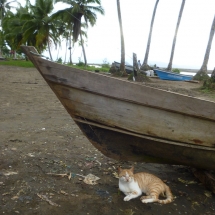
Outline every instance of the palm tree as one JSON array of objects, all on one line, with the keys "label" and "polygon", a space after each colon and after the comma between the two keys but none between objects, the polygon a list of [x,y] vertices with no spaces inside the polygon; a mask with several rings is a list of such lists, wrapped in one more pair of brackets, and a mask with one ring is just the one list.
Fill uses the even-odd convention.
[{"label": "palm tree", "polygon": [[159,2],[159,0],[156,0],[156,3],[155,4],[153,13],[151,21],[150,30],[148,38],[147,46],[145,54],[145,57],[143,63],[141,67],[141,70],[146,71],[150,69],[148,65],[148,59],[150,47],[151,41],[152,32],[153,28],[154,20],[156,12],[157,6]]},{"label": "palm tree", "polygon": [[[88,21],[89,22],[91,26],[94,26],[96,22],[97,18],[96,12],[101,14],[104,15],[104,10],[101,5],[101,0],[56,0],[56,2],[63,2],[70,5],[71,12],[69,12],[70,15],[73,19],[73,42],[76,42],[80,33],[81,25],[81,20],[83,16],[85,20],[85,22],[87,25],[88,27]],[[68,9],[65,9],[65,13],[68,13]]]},{"label": "palm tree", "polygon": [[23,35],[22,42],[24,43],[28,41],[29,37],[35,39],[35,46],[39,51],[40,52],[44,51],[45,48],[48,47],[49,52],[51,60],[52,60],[51,50],[51,46],[53,43],[56,47],[58,42],[60,42],[59,35],[59,30],[62,23],[60,20],[53,19],[52,15],[51,15],[54,8],[53,6],[54,0],[36,0],[35,5],[29,5],[30,13],[22,14],[21,19],[25,21],[23,27]]},{"label": "palm tree", "polygon": [[215,15],[211,26],[211,28],[209,38],[205,54],[204,58],[203,63],[200,69],[194,77],[195,80],[201,80],[208,79],[209,77],[207,73],[207,66],[209,58],[211,47],[215,31]]},{"label": "palm tree", "polygon": [[212,70],[211,78],[214,83],[215,81],[215,66],[213,72]]},{"label": "palm tree", "polygon": [[120,72],[122,72],[122,75],[127,75],[126,71],[125,70],[125,49],[124,38],[122,24],[121,13],[120,4],[120,0],[117,0],[117,7],[118,17],[120,29],[121,43],[121,59],[120,68]]},{"label": "palm tree", "polygon": [[21,25],[19,14],[18,12],[14,13],[13,13],[10,11],[9,11],[5,14],[4,19],[2,25],[4,29],[4,42],[5,40],[7,44],[11,49],[11,50],[15,51],[15,53],[14,57],[16,57],[16,52],[19,42],[22,38],[22,34],[20,33]]},{"label": "palm tree", "polygon": [[0,26],[1,28],[0,32],[1,30],[0,46],[0,59],[2,56],[2,48],[4,44],[3,35],[4,35],[3,31],[3,27],[2,25],[4,17],[7,11],[10,11],[11,8],[15,8],[15,7],[10,5],[10,4],[15,2],[20,5],[21,4],[16,1],[18,0],[13,0],[8,2],[7,0],[0,0]]},{"label": "palm tree", "polygon": [[[79,44],[81,45],[84,58],[85,66],[87,66],[87,62],[86,53],[84,46],[85,40],[84,42],[83,37],[84,35],[86,39],[87,38],[87,34],[86,31],[81,30],[80,33],[80,43]],[[81,27],[86,28],[87,27],[86,24],[82,24]]]},{"label": "palm tree", "polygon": [[186,0],[182,0],[180,11],[178,17],[177,25],[176,26],[174,38],[173,40],[171,53],[170,60],[168,66],[166,70],[169,71],[173,70],[172,69],[172,64],[174,53],[176,41],[178,29],[179,27],[182,15],[185,3]]},{"label": "palm tree", "polygon": [[[72,31],[74,20],[74,16],[72,14],[72,7],[57,11],[56,13],[52,15],[53,19],[57,19],[62,21],[64,24],[64,28],[65,28],[61,35],[62,37],[66,39],[66,46],[67,46],[69,40],[70,61],[70,64],[72,64],[72,35]],[[67,50],[68,47],[66,47],[66,49]],[[66,61],[66,57],[65,55],[65,59]]]}]

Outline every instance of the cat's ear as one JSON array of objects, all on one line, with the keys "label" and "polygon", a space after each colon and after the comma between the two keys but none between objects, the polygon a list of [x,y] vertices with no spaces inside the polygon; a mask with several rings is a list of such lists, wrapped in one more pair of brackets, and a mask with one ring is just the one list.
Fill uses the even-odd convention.
[{"label": "cat's ear", "polygon": [[130,170],[133,172],[134,172],[134,166],[132,166]]}]

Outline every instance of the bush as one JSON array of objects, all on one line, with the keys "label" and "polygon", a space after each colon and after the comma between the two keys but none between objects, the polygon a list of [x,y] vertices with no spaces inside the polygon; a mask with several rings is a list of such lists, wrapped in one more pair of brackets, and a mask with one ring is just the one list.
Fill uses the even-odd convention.
[{"label": "bush", "polygon": [[106,68],[110,69],[110,65],[109,62],[105,59],[104,58],[103,63],[101,66],[102,68]]},{"label": "bush", "polygon": [[62,58],[61,57],[57,59],[57,63],[61,63],[62,65]]},{"label": "bush", "polygon": [[209,79],[204,81],[203,85],[201,89],[204,90],[211,91],[215,91],[215,83],[213,79],[211,78]]},{"label": "bush", "polygon": [[80,67],[85,66],[85,63],[81,61],[78,62],[80,63],[75,64]]},{"label": "bush", "polygon": [[172,71],[176,73],[180,73],[180,70],[176,68],[172,69]]}]

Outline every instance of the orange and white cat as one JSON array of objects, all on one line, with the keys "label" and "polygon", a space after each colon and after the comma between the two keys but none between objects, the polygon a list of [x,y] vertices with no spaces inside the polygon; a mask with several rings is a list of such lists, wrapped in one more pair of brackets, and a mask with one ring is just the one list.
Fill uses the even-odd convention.
[{"label": "orange and white cat", "polygon": [[[165,204],[169,203],[173,201],[173,196],[170,189],[162,180],[155,176],[151,174],[143,172],[137,173],[135,174],[133,173],[134,167],[130,168],[132,169],[123,169],[119,167],[118,171],[119,177],[119,188],[126,196],[124,197],[124,201],[128,201],[139,196],[143,193],[147,195],[140,198],[143,203],[147,203],[156,202],[163,204]],[[167,198],[163,200],[160,200],[159,197],[160,194],[164,195],[165,193]]]}]

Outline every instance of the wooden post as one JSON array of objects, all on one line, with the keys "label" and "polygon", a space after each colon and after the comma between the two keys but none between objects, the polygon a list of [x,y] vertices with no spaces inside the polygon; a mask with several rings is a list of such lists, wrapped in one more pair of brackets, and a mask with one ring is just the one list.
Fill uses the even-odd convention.
[{"label": "wooden post", "polygon": [[139,73],[139,68],[137,62],[137,57],[136,53],[133,53],[133,79],[135,82],[135,76],[136,78],[138,71]]}]

